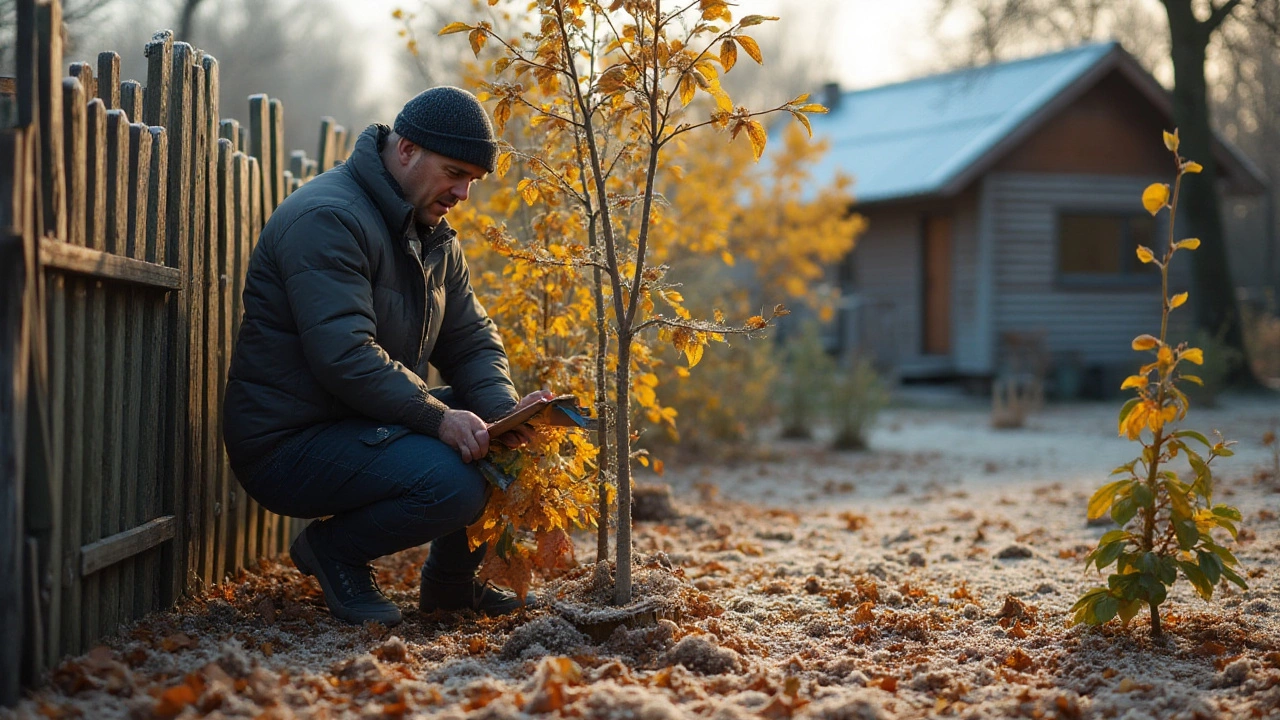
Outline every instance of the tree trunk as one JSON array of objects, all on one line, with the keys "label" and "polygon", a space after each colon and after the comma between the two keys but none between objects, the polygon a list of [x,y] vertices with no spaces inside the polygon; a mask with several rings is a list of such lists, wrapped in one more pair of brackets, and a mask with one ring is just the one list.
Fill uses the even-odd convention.
[{"label": "tree trunk", "polygon": [[[597,428],[596,433],[598,449],[597,460],[598,475],[599,509],[597,540],[597,562],[607,561],[609,546],[609,505],[607,495],[607,488],[611,459],[608,433],[611,428],[608,397],[607,369],[608,335],[603,294],[603,273],[599,267],[595,267],[593,275],[593,290],[595,306],[597,341],[597,352],[595,366]],[[595,235],[592,231],[592,248],[596,246]]]},{"label": "tree trunk", "polygon": [[1191,236],[1202,240],[1192,259],[1194,286],[1193,298],[1197,325],[1213,336],[1221,336],[1225,345],[1239,352],[1240,361],[1232,369],[1228,381],[1233,385],[1254,383],[1245,349],[1242,320],[1228,263],[1217,184],[1218,168],[1212,150],[1212,134],[1204,68],[1207,44],[1218,23],[1197,20],[1190,0],[1164,0],[1169,22],[1175,84],[1172,94],[1174,120],[1180,135],[1180,154],[1202,164],[1202,174],[1188,177],[1182,188],[1180,202]]},{"label": "tree trunk", "polygon": [[617,496],[615,605],[623,605],[630,603],[632,590],[631,485],[629,456],[630,450],[629,395],[630,354],[631,334],[619,328],[619,345],[614,390],[616,395],[615,440],[614,466],[616,474]]}]

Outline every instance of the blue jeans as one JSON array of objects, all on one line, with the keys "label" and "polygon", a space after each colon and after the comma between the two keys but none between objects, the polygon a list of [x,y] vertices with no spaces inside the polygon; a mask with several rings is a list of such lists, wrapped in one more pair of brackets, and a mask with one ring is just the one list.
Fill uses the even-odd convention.
[{"label": "blue jeans", "polygon": [[[247,493],[267,509],[278,514],[304,518],[331,516],[312,524],[310,539],[321,553],[344,564],[363,565],[376,558],[429,542],[431,546],[423,572],[440,581],[470,580],[483,559],[485,548],[469,551],[465,528],[482,514],[490,489],[481,472],[440,440],[410,431],[407,427],[354,417],[307,429],[286,440],[242,476],[238,474]],[[447,388],[432,392],[449,405],[452,394]]]}]

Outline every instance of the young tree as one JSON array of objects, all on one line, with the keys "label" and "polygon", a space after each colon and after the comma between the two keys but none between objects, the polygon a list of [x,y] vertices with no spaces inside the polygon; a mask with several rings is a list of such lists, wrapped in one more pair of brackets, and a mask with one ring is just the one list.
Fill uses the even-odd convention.
[{"label": "young tree", "polygon": [[[612,456],[618,489],[616,603],[631,601],[630,473],[633,373],[646,351],[640,335],[651,328],[696,366],[707,343],[732,332],[748,334],[762,329],[785,308],[752,317],[740,326],[727,326],[718,312],[714,322],[694,320],[667,275],[668,267],[649,262],[655,224],[666,202],[658,191],[659,179],[670,171],[663,162],[665,152],[683,136],[696,130],[720,129],[748,139],[758,159],[768,138],[758,116],[787,111],[807,126],[805,113],[825,111],[803,97],[758,113],[734,105],[718,78],[736,65],[739,50],[761,64],[759,46],[744,30],[775,18],[751,14],[735,21],[725,0],[691,0],[664,9],[662,0],[616,0],[608,5],[588,0],[537,0],[529,6],[538,27],[517,38],[502,38],[488,21],[448,24],[440,34],[465,32],[476,55],[489,40],[500,46],[502,56],[493,64],[495,78],[483,85],[500,130],[517,115],[527,117],[530,125],[546,127],[551,144],[504,154],[498,162],[502,173],[519,157],[530,173],[517,187],[524,202],[556,208],[567,202],[576,209],[587,243],[568,243],[542,261],[592,269],[598,339],[596,353],[598,416],[614,420]],[[613,347],[612,408],[605,409],[606,365],[610,343]],[[700,93],[712,101],[705,115],[693,117]],[[506,229],[493,226],[490,239],[502,244]]]}]

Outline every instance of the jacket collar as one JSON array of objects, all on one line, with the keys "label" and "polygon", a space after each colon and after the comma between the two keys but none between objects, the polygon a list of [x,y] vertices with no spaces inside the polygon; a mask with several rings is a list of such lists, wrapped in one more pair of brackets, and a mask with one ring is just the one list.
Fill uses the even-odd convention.
[{"label": "jacket collar", "polygon": [[[399,238],[404,238],[411,230],[422,231],[423,227],[414,225],[414,207],[405,200],[403,189],[386,168],[381,157],[381,149],[387,136],[392,131],[388,126],[375,123],[367,127],[360,135],[346,164],[356,181],[376,204],[388,228]],[[422,242],[424,255],[436,246],[453,237],[455,233],[445,220],[441,220],[433,229],[416,233]]]},{"label": "jacket collar", "polygon": [[397,237],[402,237],[409,228],[412,221],[414,209],[404,198],[403,190],[383,165],[380,148],[385,138],[390,132],[390,127],[379,124],[371,124],[359,136],[346,164],[356,181],[377,206],[387,226]]}]

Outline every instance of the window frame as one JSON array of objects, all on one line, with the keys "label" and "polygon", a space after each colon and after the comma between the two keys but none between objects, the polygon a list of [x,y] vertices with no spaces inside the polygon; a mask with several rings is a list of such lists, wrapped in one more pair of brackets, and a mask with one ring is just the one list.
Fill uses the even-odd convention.
[{"label": "window frame", "polygon": [[[1064,290],[1145,290],[1160,284],[1160,272],[1137,273],[1123,270],[1117,273],[1064,273],[1062,266],[1063,218],[1069,216],[1079,216],[1099,218],[1116,218],[1124,221],[1122,246],[1117,248],[1123,269],[1128,259],[1124,254],[1125,239],[1132,239],[1131,220],[1144,218],[1144,211],[1140,209],[1135,212],[1128,208],[1111,206],[1063,206],[1055,209],[1052,242],[1055,287]],[[1159,258],[1167,245],[1167,218],[1154,217],[1152,234],[1155,241],[1152,249]],[[1135,255],[1133,261],[1138,262]]]}]

